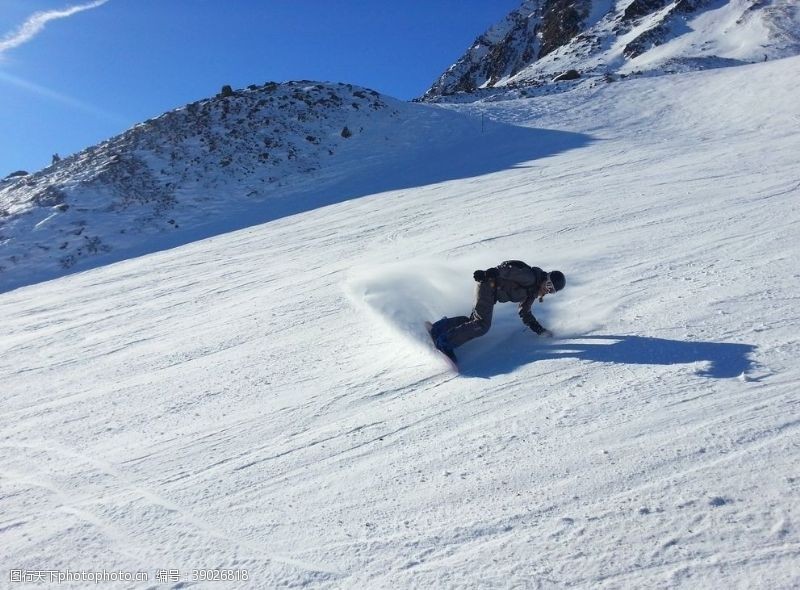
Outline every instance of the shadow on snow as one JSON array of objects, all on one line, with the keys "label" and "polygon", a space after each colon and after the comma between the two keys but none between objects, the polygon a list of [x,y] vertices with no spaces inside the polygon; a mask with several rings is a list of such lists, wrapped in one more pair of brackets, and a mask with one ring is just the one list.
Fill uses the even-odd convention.
[{"label": "shadow on snow", "polygon": [[524,336],[513,336],[497,344],[490,349],[465,351],[462,357],[462,375],[486,378],[496,375],[508,373],[524,365],[541,360],[567,359],[614,364],[637,365],[681,365],[702,362],[706,363],[705,367],[697,372],[697,376],[713,378],[733,378],[749,372],[754,367],[750,356],[757,347],[746,344],[682,341],[640,336],[601,335],[583,336],[568,340],[556,340],[551,343],[536,341],[532,344],[526,333]]},{"label": "shadow on snow", "polygon": [[209,214],[213,222],[156,236],[149,236],[138,245],[125,247],[84,259],[70,269],[51,269],[39,272],[0,273],[0,293],[113,263],[177,247],[200,240],[243,229],[331,205],[386,192],[417,188],[453,180],[473,178],[521,166],[528,162],[587,146],[593,139],[588,135],[561,131],[522,127],[492,121],[482,133],[478,119],[475,134],[448,142],[426,145],[422,137],[418,147],[376,155],[375,164],[361,163],[343,174],[325,178],[296,179],[295,184],[277,192],[269,198],[222,214]]}]

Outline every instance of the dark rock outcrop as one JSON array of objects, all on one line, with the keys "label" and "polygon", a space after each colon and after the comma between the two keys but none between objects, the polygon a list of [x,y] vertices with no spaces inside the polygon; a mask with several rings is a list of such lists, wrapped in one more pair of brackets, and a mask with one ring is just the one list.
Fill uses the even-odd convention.
[{"label": "dark rock outcrop", "polygon": [[[529,96],[529,91],[545,92],[561,73],[571,70],[581,71],[582,77],[603,80],[610,76],[626,77],[634,72],[665,74],[676,70],[701,69],[736,63],[749,63],[800,54],[800,28],[796,8],[786,5],[785,0],[749,0],[740,5],[737,0],[723,0],[712,4],[710,0],[633,0],[628,3],[610,3],[606,0],[524,0],[521,6],[478,38],[463,56],[441,76],[422,97],[423,101],[468,100],[498,93],[499,88],[514,90]],[[652,49],[684,35],[690,36],[687,40],[643,63],[631,63]],[[694,15],[713,7],[717,17],[699,27],[692,27],[690,21]],[[745,42],[735,47],[723,40],[734,36]]]}]

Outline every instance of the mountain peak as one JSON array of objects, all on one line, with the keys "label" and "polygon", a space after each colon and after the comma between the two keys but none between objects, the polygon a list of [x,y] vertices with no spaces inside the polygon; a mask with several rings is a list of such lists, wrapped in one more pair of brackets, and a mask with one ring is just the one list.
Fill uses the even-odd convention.
[{"label": "mountain peak", "polygon": [[41,276],[49,277],[114,251],[140,249],[142,243],[228,216],[237,208],[270,208],[264,201],[276,195],[285,196],[296,185],[323,177],[337,154],[383,120],[395,118],[403,103],[358,86],[305,81],[271,82],[236,90],[226,86],[218,95],[180,107],[137,125],[116,137],[54,162],[43,170],[30,174],[21,171],[0,180],[0,244],[4,249],[0,262],[0,285],[24,283],[34,269],[50,269]]},{"label": "mountain peak", "polygon": [[[302,81],[272,82],[235,90],[227,85],[215,96],[177,108],[137,125],[118,136],[58,160],[38,172],[17,171],[0,180],[0,292],[112,262],[161,250],[361,196],[405,187],[414,182],[430,182],[460,175],[461,160],[448,167],[446,160],[452,145],[473,141],[482,131],[480,123],[452,110],[404,102],[354,84]],[[445,127],[448,133],[430,132]]]},{"label": "mountain peak", "polygon": [[788,0],[730,0],[719,2],[699,0],[526,0],[519,7],[480,36],[460,59],[444,73],[421,98],[426,101],[449,100],[456,95],[483,95],[497,90],[549,86],[566,72],[576,72],[571,77],[601,77],[606,79],[633,74],[658,74],[750,63],[800,54],[800,11]]}]

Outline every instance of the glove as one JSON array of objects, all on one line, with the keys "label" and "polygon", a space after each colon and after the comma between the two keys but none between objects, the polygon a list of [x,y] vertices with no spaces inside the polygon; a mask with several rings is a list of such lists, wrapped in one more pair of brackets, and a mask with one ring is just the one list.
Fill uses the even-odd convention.
[{"label": "glove", "polygon": [[473,277],[476,282],[482,282],[486,280],[491,280],[497,278],[499,274],[497,269],[493,267],[486,270],[477,270],[473,272]]}]

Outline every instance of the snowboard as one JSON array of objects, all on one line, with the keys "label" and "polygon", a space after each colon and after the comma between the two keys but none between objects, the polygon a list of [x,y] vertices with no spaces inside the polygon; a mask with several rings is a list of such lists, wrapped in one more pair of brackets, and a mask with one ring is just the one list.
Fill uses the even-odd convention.
[{"label": "snowboard", "polygon": [[440,353],[442,357],[446,359],[448,364],[453,371],[459,372],[458,359],[452,351],[449,354],[437,347],[436,342],[432,334],[432,323],[427,320],[424,324],[425,328],[433,343],[435,349]]}]

